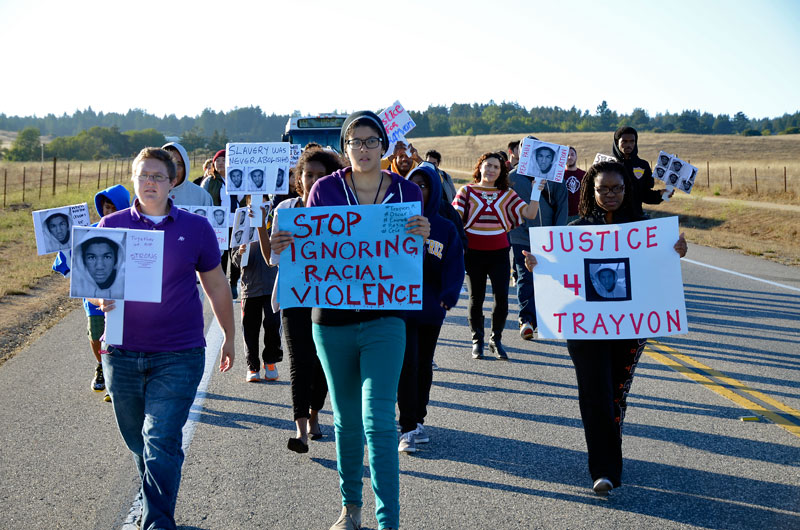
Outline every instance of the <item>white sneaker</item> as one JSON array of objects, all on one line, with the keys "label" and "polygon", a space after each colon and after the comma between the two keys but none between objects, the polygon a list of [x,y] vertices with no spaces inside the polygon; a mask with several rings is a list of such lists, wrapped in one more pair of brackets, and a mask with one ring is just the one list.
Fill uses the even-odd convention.
[{"label": "white sneaker", "polygon": [[259,372],[257,371],[248,371],[246,377],[246,382],[260,382]]},{"label": "white sneaker", "polygon": [[417,423],[417,428],[413,431],[415,443],[428,443],[430,440],[429,436],[424,429],[422,424]]},{"label": "white sneaker", "polygon": [[401,434],[399,443],[398,448],[398,452],[403,453],[413,453],[417,452],[416,444],[415,439],[415,431],[409,431],[409,432]]},{"label": "white sneaker", "polygon": [[527,341],[533,340],[534,336],[534,329],[531,323],[525,322],[520,325],[520,335],[523,340],[529,340]]},{"label": "white sneaker", "polygon": [[264,381],[275,381],[279,379],[278,371],[275,364],[265,364],[264,367],[265,372],[264,377]]}]

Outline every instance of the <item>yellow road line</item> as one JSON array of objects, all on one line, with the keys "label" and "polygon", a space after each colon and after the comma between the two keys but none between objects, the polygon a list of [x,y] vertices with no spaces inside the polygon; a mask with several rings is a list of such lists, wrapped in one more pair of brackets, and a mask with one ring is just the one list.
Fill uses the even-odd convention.
[{"label": "yellow road line", "polygon": [[[709,389],[742,407],[766,418],[796,436],[800,437],[800,412],[761,393],[750,388],[744,384],[673,349],[656,341],[650,341],[645,351],[647,355]],[[749,399],[736,392],[732,389],[748,394],[790,416],[788,418]],[[664,353],[656,352],[651,346],[655,346]]]}]

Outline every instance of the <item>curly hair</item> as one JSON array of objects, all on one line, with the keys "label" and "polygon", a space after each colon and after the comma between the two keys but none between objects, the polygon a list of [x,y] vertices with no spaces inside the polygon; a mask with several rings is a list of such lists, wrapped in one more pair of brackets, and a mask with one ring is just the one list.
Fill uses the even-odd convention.
[{"label": "curly hair", "polygon": [[487,152],[480,156],[474,168],[473,175],[473,182],[480,182],[481,178],[481,167],[484,161],[491,157],[499,161],[500,167],[500,174],[495,182],[495,187],[502,191],[505,191],[509,189],[509,184],[508,171],[505,162],[499,154],[495,152]]},{"label": "curly hair", "polygon": [[579,216],[584,218],[589,217],[593,214],[597,205],[595,198],[595,178],[601,173],[616,173],[622,178],[625,189],[622,202],[618,211],[621,212],[629,212],[631,209],[632,193],[633,189],[625,170],[624,166],[618,162],[604,161],[593,165],[589,168],[582,181],[579,193],[579,201],[578,210]]},{"label": "curly hair", "polygon": [[304,150],[300,157],[296,166],[293,170],[295,177],[295,189],[299,196],[303,196],[304,192],[302,182],[302,175],[306,164],[310,162],[317,162],[322,164],[325,168],[326,176],[344,167],[341,159],[335,152],[319,147]]}]

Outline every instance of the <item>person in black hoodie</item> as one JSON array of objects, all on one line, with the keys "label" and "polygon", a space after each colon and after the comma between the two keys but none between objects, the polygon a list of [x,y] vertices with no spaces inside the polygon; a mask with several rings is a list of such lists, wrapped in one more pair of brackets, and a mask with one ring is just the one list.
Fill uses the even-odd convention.
[{"label": "person in black hoodie", "polygon": [[[646,339],[598,340],[579,340],[571,339],[566,341],[568,352],[575,368],[578,387],[579,407],[587,444],[589,469],[595,493],[606,496],[611,489],[621,486],[622,464],[622,427],[627,405],[626,400],[637,364],[646,343]],[[569,225],[591,225],[618,224],[643,220],[643,215],[634,210],[635,202],[626,191],[632,186],[623,166],[615,162],[601,162],[590,167],[581,184],[579,208],[580,218]],[[687,244],[682,233],[673,247],[682,258],[686,254]],[[525,265],[531,272],[537,263],[534,256],[525,251]]]},{"label": "person in black hoodie", "polygon": [[630,126],[624,126],[617,129],[614,134],[613,156],[624,166],[626,176],[630,179],[631,185],[626,191],[632,207],[632,213],[640,218],[643,214],[642,203],[653,204],[660,204],[663,200],[661,192],[653,189],[655,183],[649,163],[638,156],[638,132]]},{"label": "person in black hoodie", "polygon": [[434,164],[424,162],[409,173],[408,179],[420,187],[423,194],[423,212],[430,222],[431,232],[424,245],[423,274],[423,310],[406,312],[406,346],[398,389],[398,403],[401,434],[398,451],[405,453],[416,452],[416,444],[429,442],[429,436],[423,428],[432,381],[432,362],[440,331],[447,311],[456,305],[465,276],[464,253],[459,235],[452,222],[440,214],[442,191],[441,181]]}]

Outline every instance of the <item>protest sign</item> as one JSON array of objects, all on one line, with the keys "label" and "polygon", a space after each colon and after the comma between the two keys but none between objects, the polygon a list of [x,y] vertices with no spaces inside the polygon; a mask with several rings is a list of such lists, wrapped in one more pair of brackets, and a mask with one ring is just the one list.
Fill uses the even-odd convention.
[{"label": "protest sign", "polygon": [[215,233],[220,250],[226,250],[228,247],[228,238],[229,234],[228,225],[228,216],[226,207],[218,206],[194,205],[179,205],[178,208],[188,211],[192,213],[206,217],[208,221]]},{"label": "protest sign", "polygon": [[519,174],[559,182],[563,181],[569,150],[567,146],[543,142],[529,138],[524,138],[520,146],[520,158],[517,169]]},{"label": "protest sign", "polygon": [[294,236],[294,243],[281,254],[278,297],[281,307],[317,307],[347,309],[360,309],[413,310],[422,308],[422,237],[405,233],[405,225],[409,217],[421,214],[421,202],[373,205],[278,209],[275,221],[281,230],[290,231]]},{"label": "protest sign", "polygon": [[164,232],[159,230],[142,230],[111,228],[83,227],[73,228],[72,267],[70,278],[70,296],[74,298],[99,298],[146,302],[160,302],[163,266]]},{"label": "protest sign", "polygon": [[673,248],[679,237],[677,216],[616,225],[553,227],[530,228],[531,251],[538,263],[533,271],[539,338],[605,339],[644,338],[688,333],[679,255]]},{"label": "protest sign", "polygon": [[[258,240],[257,225],[250,223],[253,219],[250,215],[250,207],[241,207],[236,209],[233,228],[230,243],[230,248],[234,248]],[[266,211],[268,215],[269,210]]]},{"label": "protest sign", "polygon": [[290,144],[290,159],[289,168],[292,169],[297,166],[297,164],[302,153],[302,146],[299,144]]},{"label": "protest sign", "polygon": [[676,188],[686,193],[690,193],[694,183],[698,170],[698,168],[680,159],[675,155],[660,151],[657,163],[653,171],[653,176],[666,183],[666,191],[662,194],[663,200],[668,201],[670,193]]},{"label": "protest sign", "polygon": [[230,195],[257,194],[288,194],[289,168],[291,160],[291,144],[284,142],[273,142],[269,143],[226,143],[226,193]]},{"label": "protest sign", "polygon": [[37,246],[37,254],[42,255],[70,249],[72,245],[72,226],[87,226],[91,224],[87,203],[79,204],[44,210],[39,210],[32,212],[35,235]]},{"label": "protest sign", "polygon": [[409,114],[400,103],[399,101],[395,101],[392,105],[383,111],[380,115],[382,121],[390,142],[396,142],[404,139],[405,135],[413,129],[416,125]]},{"label": "protest sign", "polygon": [[618,160],[613,156],[605,154],[599,153],[597,153],[594,159],[593,164],[596,164],[602,162],[618,162]]}]

